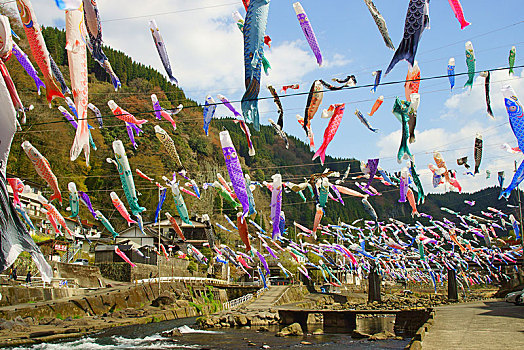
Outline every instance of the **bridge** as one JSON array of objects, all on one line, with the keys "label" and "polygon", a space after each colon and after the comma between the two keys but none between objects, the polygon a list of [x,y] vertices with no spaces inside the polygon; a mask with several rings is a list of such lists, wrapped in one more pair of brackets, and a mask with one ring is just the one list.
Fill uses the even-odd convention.
[{"label": "bridge", "polygon": [[323,314],[323,319],[324,331],[328,332],[347,333],[353,332],[357,327],[357,315],[395,315],[395,334],[402,335],[409,337],[413,336],[418,330],[428,319],[433,317],[433,309],[429,308],[425,309],[401,310],[323,310],[290,308],[279,308],[278,311],[281,324],[286,325],[296,323],[300,324],[304,332],[307,332],[307,323],[309,314]]}]

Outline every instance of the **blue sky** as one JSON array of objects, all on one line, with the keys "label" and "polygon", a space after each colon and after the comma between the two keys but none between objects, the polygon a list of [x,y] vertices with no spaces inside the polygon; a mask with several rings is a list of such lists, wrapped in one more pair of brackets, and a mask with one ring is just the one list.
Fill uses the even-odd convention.
[{"label": "blue sky", "polygon": [[[132,0],[99,0],[98,5],[101,13],[105,43],[125,52],[135,59],[163,71],[148,28],[149,19],[155,19],[165,40],[175,75],[188,96],[203,103],[206,95],[223,94],[231,100],[240,100],[243,93],[243,59],[242,38],[231,15],[234,9],[245,15],[241,1],[181,0],[154,0],[145,2]],[[448,79],[424,81],[420,85],[421,101],[417,123],[417,142],[411,146],[425,189],[432,192],[431,174],[427,168],[434,150],[441,151],[449,167],[457,170],[458,178],[466,192],[497,184],[496,171],[505,170],[507,179],[512,176],[513,160],[521,161],[522,156],[509,154],[499,147],[505,142],[516,147],[516,141],[509,126],[500,91],[501,84],[509,82],[524,100],[523,69],[517,69],[514,77],[510,78],[506,70],[492,74],[491,97],[496,120],[490,120],[485,113],[483,78],[477,77],[472,92],[462,89],[467,77],[458,77],[454,91],[450,93]],[[326,63],[319,68],[299,26],[292,5],[293,1],[273,0],[271,4],[267,32],[273,40],[273,47],[265,52],[273,67],[269,77],[263,77],[261,96],[270,96],[264,85],[271,83],[276,87],[287,84],[300,83],[300,92],[307,92],[313,80],[356,75],[359,85],[371,84],[374,79],[370,72],[386,68],[394,52],[386,47],[364,1],[306,0],[301,1],[314,29]],[[500,3],[484,0],[462,0],[465,16],[472,24],[462,31],[447,1],[432,1],[430,5],[431,29],[423,33],[417,56],[423,77],[445,75],[448,59],[455,56],[457,73],[466,71],[464,44],[469,40],[473,41],[477,62],[477,70],[507,67],[509,49],[514,45],[517,49],[517,65],[522,64],[523,41],[519,36],[524,27],[522,20],[522,1],[507,0]],[[337,134],[326,152],[333,156],[365,159],[380,157],[380,166],[392,172],[402,169],[395,158],[400,140],[400,124],[391,113],[394,96],[404,96],[403,84],[379,87],[377,94],[373,94],[366,88],[325,93],[322,109],[333,103],[346,103],[346,111]],[[408,0],[374,0],[375,4],[386,20],[391,39],[397,47],[402,36]],[[303,115],[307,96],[282,98],[285,114],[284,130],[306,141],[305,134],[296,121],[295,114]],[[476,132],[482,133],[484,140],[484,158],[481,166],[482,174],[474,178],[463,174],[465,169],[456,165],[457,157],[467,156],[473,166],[473,145]],[[34,0],[33,4],[39,21],[43,26],[62,22],[64,14],[49,0]],[[367,114],[379,94],[386,97],[384,104],[369,122],[380,131],[375,134],[366,129],[354,115],[355,107]],[[261,122],[266,124],[268,118],[277,119],[277,110],[271,99],[260,103]],[[404,80],[409,63],[402,61],[381,82]],[[320,110],[312,122],[316,145],[320,145],[327,120],[320,119]],[[221,107],[216,111],[220,115],[230,115],[227,109]],[[491,171],[491,179],[485,179],[485,170]]]}]

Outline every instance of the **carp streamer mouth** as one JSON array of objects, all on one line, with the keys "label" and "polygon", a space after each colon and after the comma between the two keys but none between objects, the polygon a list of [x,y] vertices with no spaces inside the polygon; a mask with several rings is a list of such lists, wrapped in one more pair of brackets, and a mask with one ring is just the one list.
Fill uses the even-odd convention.
[{"label": "carp streamer mouth", "polygon": [[20,15],[22,23],[28,28],[32,28],[33,26],[33,22],[31,18],[31,16],[30,9],[26,6],[28,5],[23,4],[19,1],[17,1],[17,5]]}]

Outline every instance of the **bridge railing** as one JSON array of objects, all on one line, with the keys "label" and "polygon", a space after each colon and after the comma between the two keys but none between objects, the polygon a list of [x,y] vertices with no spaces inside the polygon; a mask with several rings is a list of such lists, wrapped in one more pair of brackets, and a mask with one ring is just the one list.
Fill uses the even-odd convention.
[{"label": "bridge railing", "polygon": [[253,295],[254,294],[250,293],[239,298],[223,303],[223,310],[226,310],[235,308],[253,299]]},{"label": "bridge railing", "polygon": [[269,288],[262,288],[258,290],[257,291],[255,294],[257,295],[254,297],[258,298]]},{"label": "bridge railing", "polygon": [[257,290],[254,294],[250,293],[243,296],[239,298],[223,303],[223,310],[226,310],[235,308],[247,302],[260,297],[267,289],[268,288],[262,288]]},{"label": "bridge railing", "polygon": [[[227,281],[223,280],[210,278],[192,277],[185,277],[174,276],[170,277],[160,277],[160,283],[161,282],[176,282],[197,283],[201,283],[213,285],[219,285],[224,286],[231,285]],[[153,278],[149,279],[136,280],[136,284],[142,284],[157,283],[159,282],[159,278]]]}]

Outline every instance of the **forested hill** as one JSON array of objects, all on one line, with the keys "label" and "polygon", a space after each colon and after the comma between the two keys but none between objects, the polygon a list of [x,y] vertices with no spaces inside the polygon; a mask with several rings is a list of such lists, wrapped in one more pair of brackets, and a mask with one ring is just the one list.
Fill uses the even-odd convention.
[{"label": "forested hill", "polygon": [[[239,126],[230,119],[214,119],[207,137],[204,132],[202,110],[198,103],[187,98],[182,90],[168,82],[162,74],[152,68],[136,62],[122,52],[104,46],[105,52],[122,83],[122,88],[115,92],[108,75],[92,58],[88,57],[89,81],[89,100],[100,109],[104,117],[104,127],[99,129],[93,114],[89,113],[92,135],[98,150],[91,152],[90,166],[86,167],[83,155],[75,162],[69,161],[69,152],[74,136],[74,130],[57,109],[58,104],[66,107],[64,100],[55,100],[50,110],[43,94],[38,96],[33,82],[13,56],[6,64],[25,105],[34,104],[34,110],[28,113],[28,123],[15,136],[8,165],[8,172],[21,178],[43,183],[20,146],[24,140],[30,141],[48,160],[58,180],[64,199],[63,214],[67,205],[67,183],[74,180],[78,189],[89,193],[94,208],[103,212],[110,220],[117,231],[126,227],[126,222],[116,213],[108,193],[115,191],[124,198],[118,174],[113,164],[106,163],[106,158],[113,157],[112,142],[118,139],[123,141],[133,171],[138,168],[161,183],[161,177],[172,174],[173,165],[154,132],[154,125],[161,125],[173,139],[181,159],[189,174],[198,184],[215,181],[217,171],[228,178],[218,135],[224,128],[229,131],[244,168],[254,181],[271,181],[272,174],[281,173],[284,181],[301,182],[312,174],[324,171],[318,161],[311,162],[312,154],[307,144],[289,135],[289,150],[271,127],[262,125],[260,132],[251,131],[256,154],[253,158],[249,156],[246,138]],[[211,188],[204,191],[201,186],[202,200],[184,194],[189,211],[195,214],[212,214],[216,220],[223,222],[222,213],[234,216],[235,212]],[[376,180],[378,190],[384,192],[384,196],[369,198],[380,218],[394,217],[403,220],[410,220],[410,205],[398,203],[398,190],[382,186]],[[314,200],[304,191],[307,197],[305,204],[295,192],[284,193],[283,206],[289,228],[294,220],[312,227],[315,210]],[[329,200],[322,223],[350,222],[362,217],[368,218],[358,198],[344,197],[345,206]],[[111,99],[138,118],[149,119],[143,126],[143,134],[137,138],[138,148],[134,149],[129,141],[124,122],[112,116],[106,102]],[[43,32],[50,53],[59,66],[68,84],[69,76],[65,46],[65,31],[47,26]],[[137,189],[140,193],[139,203],[147,208],[143,221],[152,221],[158,200],[158,190],[156,186],[134,175]],[[472,196],[452,195],[430,196],[420,210],[438,216],[440,205],[454,209]],[[183,103],[184,109],[175,117],[177,124],[176,132],[166,120],[159,121],[154,117],[150,95],[154,93],[166,110]],[[254,192],[258,213],[256,221],[267,227],[270,213],[270,192],[265,188],[259,188]],[[350,163],[352,176],[359,173],[359,162],[351,159],[332,158],[327,156],[326,167],[343,173]],[[23,30],[12,20],[12,27],[22,39],[18,44],[32,58]],[[163,207],[174,215],[176,211],[170,194]],[[80,217],[94,219],[82,206]],[[347,182],[345,186],[356,189],[351,183]]]},{"label": "forested hill", "polygon": [[[86,192],[90,195],[94,208],[102,211],[111,221],[117,230],[125,227],[125,221],[116,214],[108,193],[114,190],[123,198],[120,181],[114,165],[106,163],[106,157],[113,157],[112,142],[118,139],[123,141],[133,171],[138,168],[161,183],[161,176],[170,176],[173,167],[162,145],[155,136],[154,126],[160,124],[174,140],[180,157],[190,176],[200,184],[215,181],[217,171],[228,178],[218,136],[219,132],[225,128],[229,131],[244,166],[244,171],[249,173],[253,181],[271,181],[271,174],[281,173],[284,180],[298,182],[323,169],[318,162],[313,164],[308,146],[293,136],[289,136],[290,148],[285,150],[284,144],[271,127],[262,126],[260,132],[252,132],[252,138],[256,151],[255,157],[249,157],[246,138],[239,126],[230,119],[216,119],[212,121],[209,136],[204,136],[202,110],[196,102],[186,98],[182,91],[167,81],[158,71],[135,62],[124,53],[105,47],[105,51],[122,83],[122,88],[116,93],[107,74],[92,58],[88,57],[89,73],[89,100],[101,110],[104,117],[104,127],[99,129],[93,114],[89,114],[93,138],[99,150],[91,152],[90,168],[86,167],[83,155],[75,162],[69,161],[69,152],[74,136],[74,130],[57,109],[58,104],[66,107],[64,100],[57,99],[53,103],[53,109],[48,107],[44,93],[38,96],[32,79],[28,76],[13,56],[7,63],[8,68],[25,105],[33,104],[35,109],[28,113],[28,123],[15,136],[8,165],[8,172],[21,178],[43,183],[20,146],[24,140],[30,141],[48,160],[59,181],[59,185],[66,201],[68,182],[74,181],[78,189]],[[204,194],[201,200],[185,195],[188,210],[196,214],[236,214],[220,200],[214,189],[201,190]],[[106,102],[111,99],[138,118],[144,118],[150,121],[143,126],[144,133],[137,138],[138,148],[134,150],[128,138],[124,122],[112,116]],[[69,76],[65,46],[65,31],[47,26],[43,31],[49,50],[69,84]],[[284,195],[284,209],[289,220],[312,222],[314,211],[314,203],[301,204],[299,195],[292,193]],[[140,193],[139,202],[148,209],[144,217],[145,221],[152,220],[158,199],[157,187],[135,175],[136,188]],[[176,116],[177,126],[176,132],[166,120],[159,121],[154,117],[150,95],[156,93],[162,106],[167,109],[183,103],[184,109]],[[326,213],[328,222],[336,222],[339,216],[345,221],[363,215],[364,211],[359,202],[346,201],[346,208],[335,204]],[[256,220],[268,223],[270,192],[263,188],[255,191],[259,215]],[[326,161],[331,169],[344,172],[350,160],[326,157]],[[18,45],[32,58],[23,30],[14,23],[13,28],[22,39]],[[168,198],[163,207],[172,213],[176,212],[173,202]],[[92,219],[89,213],[82,208],[81,217]]]}]

